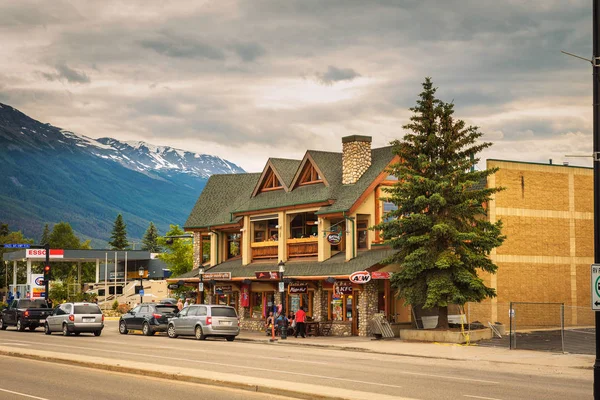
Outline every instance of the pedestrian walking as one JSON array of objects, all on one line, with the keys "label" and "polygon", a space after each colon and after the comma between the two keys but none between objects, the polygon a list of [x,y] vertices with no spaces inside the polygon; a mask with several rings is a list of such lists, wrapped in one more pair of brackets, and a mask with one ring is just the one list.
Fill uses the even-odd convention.
[{"label": "pedestrian walking", "polygon": [[178,309],[180,312],[183,308],[183,304],[181,299],[178,299],[177,304]]},{"label": "pedestrian walking", "polygon": [[296,327],[295,338],[297,338],[299,333],[304,339],[306,337],[305,328],[306,313],[305,312],[302,307],[296,311],[295,316]]},{"label": "pedestrian walking", "polygon": [[189,303],[187,297],[184,304],[183,303],[183,308],[185,308],[189,306]]}]

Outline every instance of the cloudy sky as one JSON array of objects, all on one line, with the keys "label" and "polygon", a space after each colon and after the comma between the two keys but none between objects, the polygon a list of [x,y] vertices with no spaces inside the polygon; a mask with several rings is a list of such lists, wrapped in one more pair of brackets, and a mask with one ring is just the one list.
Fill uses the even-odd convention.
[{"label": "cloudy sky", "polygon": [[425,76],[432,76],[441,99],[455,102],[456,115],[470,124],[477,125],[494,144],[482,157],[534,161],[568,161],[572,164],[589,165],[588,159],[566,159],[564,155],[592,153],[591,65],[559,53],[562,49],[591,58],[591,2],[587,0],[379,0],[339,0],[67,1],[0,1],[0,100],[41,121],[96,138],[108,136],[122,140],[139,140],[222,156],[250,171],[261,171],[268,157],[301,158],[307,148],[341,151],[341,137],[350,134],[372,135],[375,148],[403,136],[402,125],[406,123]]}]

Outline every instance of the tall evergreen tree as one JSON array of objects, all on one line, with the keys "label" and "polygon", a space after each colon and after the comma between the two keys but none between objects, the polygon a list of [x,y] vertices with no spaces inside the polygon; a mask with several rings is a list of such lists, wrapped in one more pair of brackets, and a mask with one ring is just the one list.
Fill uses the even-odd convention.
[{"label": "tall evergreen tree", "polygon": [[501,222],[491,223],[485,219],[485,205],[493,194],[502,189],[481,187],[481,183],[498,169],[474,170],[479,160],[475,155],[492,144],[478,141],[483,134],[476,127],[468,126],[461,120],[454,118],[453,104],[443,102],[435,97],[435,89],[430,78],[426,79],[409,124],[403,127],[407,132],[402,141],[391,142],[401,161],[393,165],[389,172],[398,178],[398,183],[385,191],[389,194],[388,200],[397,205],[399,209],[389,212],[385,221],[374,228],[382,230],[383,239],[397,251],[386,261],[400,265],[400,271],[392,275],[391,284],[408,304],[425,308],[439,308],[438,328],[448,328],[448,305],[479,301],[496,295],[495,290],[486,286],[477,272],[495,273],[498,267],[488,258],[491,250],[501,245],[505,237],[501,235]]},{"label": "tall evergreen tree", "polygon": [[60,222],[54,226],[52,231],[48,237],[48,242],[52,248],[61,249],[81,249],[81,243],[80,239],[76,236],[72,228],[69,223],[65,222]]},{"label": "tall evergreen tree", "polygon": [[121,214],[118,215],[114,223],[113,228],[111,235],[111,239],[108,243],[113,250],[124,250],[128,248],[129,244],[127,240],[126,224],[124,222]]},{"label": "tall evergreen tree", "polygon": [[40,244],[44,245],[50,243],[50,234],[49,225],[47,224],[45,224],[43,232],[40,240]]},{"label": "tall evergreen tree", "polygon": [[149,226],[146,231],[142,240],[142,250],[149,251],[153,253],[158,253],[161,251],[161,247],[159,246],[158,241],[159,234],[157,229],[153,222],[150,222]]}]

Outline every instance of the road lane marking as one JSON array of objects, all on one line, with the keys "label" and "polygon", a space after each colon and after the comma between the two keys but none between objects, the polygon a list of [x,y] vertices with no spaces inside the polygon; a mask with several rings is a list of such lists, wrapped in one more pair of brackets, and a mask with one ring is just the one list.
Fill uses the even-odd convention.
[{"label": "road lane marking", "polygon": [[[402,386],[381,383],[377,383],[369,381],[362,381],[354,379],[333,377],[322,375],[311,374],[278,370],[265,368],[245,366],[234,364],[222,363],[207,361],[203,361],[195,359],[191,359],[153,355],[145,353],[138,353],[115,350],[100,349],[96,348],[64,345],[60,345],[56,344],[55,347],[64,347],[74,349],[91,350],[108,353],[115,353],[123,355],[143,356],[143,357],[187,362],[225,367],[242,368],[250,370],[271,373],[277,373],[323,379],[365,384],[395,388],[402,388]],[[117,359],[116,361],[125,361]]]},{"label": "road lane marking", "polygon": [[0,343],[0,344],[1,345],[5,345],[22,346],[30,346],[30,344],[22,343],[4,342]]},{"label": "road lane marking", "polygon": [[[178,361],[187,361],[205,364],[229,367],[243,368],[253,370],[269,372],[279,372],[283,374],[304,376],[311,377],[317,377],[354,382],[361,382],[356,380],[341,378],[329,377],[317,375],[294,372],[283,371],[257,367],[242,366],[238,364],[230,364],[196,360],[197,359],[188,359],[154,355],[149,355],[145,353],[126,352],[119,350],[115,350],[101,349],[93,347],[87,347],[55,344],[55,346],[62,347],[85,350],[91,350],[103,352],[122,354],[127,354],[137,356],[143,356],[157,358],[168,359]],[[404,371],[398,371],[397,369],[396,373],[406,375],[421,376],[425,377],[459,381],[464,381],[491,384],[498,384],[501,382],[470,378],[464,378],[458,377],[424,373]],[[400,388],[401,386],[369,382],[363,382],[370,384],[391,387]],[[251,356],[258,359],[259,356],[256,357],[253,355]],[[203,352],[209,352],[207,351],[197,350]],[[178,350],[182,349],[174,348]]]},{"label": "road lane marking", "polygon": [[462,395],[465,397],[473,398],[477,399],[490,400],[502,400],[500,399],[488,397],[484,397],[472,395]]},{"label": "road lane marking", "polygon": [[9,393],[25,397],[41,400],[48,400],[50,399],[35,396],[27,394],[0,388],[0,391],[3,392]]}]

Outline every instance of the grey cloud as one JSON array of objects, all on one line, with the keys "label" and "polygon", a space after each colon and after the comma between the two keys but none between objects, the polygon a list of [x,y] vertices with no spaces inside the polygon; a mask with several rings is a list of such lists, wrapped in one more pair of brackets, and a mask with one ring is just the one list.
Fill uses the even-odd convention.
[{"label": "grey cloud", "polygon": [[251,62],[263,56],[266,52],[264,48],[260,45],[256,43],[239,43],[233,46],[235,51],[242,60],[246,62]]},{"label": "grey cloud", "polygon": [[81,84],[86,83],[90,83],[90,79],[85,72],[76,70],[69,67],[65,64],[59,64],[55,66],[57,73],[41,73],[46,79],[51,81],[58,80],[65,80],[71,83],[76,83]]},{"label": "grey cloud", "polygon": [[331,85],[337,82],[344,81],[351,81],[356,78],[362,76],[354,70],[350,68],[339,68],[330,65],[325,73],[317,73],[316,76],[318,81],[325,85]]},{"label": "grey cloud", "polygon": [[198,59],[221,60],[225,58],[224,52],[220,49],[192,38],[179,37],[170,35],[163,35],[153,39],[142,40],[140,43],[144,48],[150,49],[160,54],[170,57],[177,58]]}]

